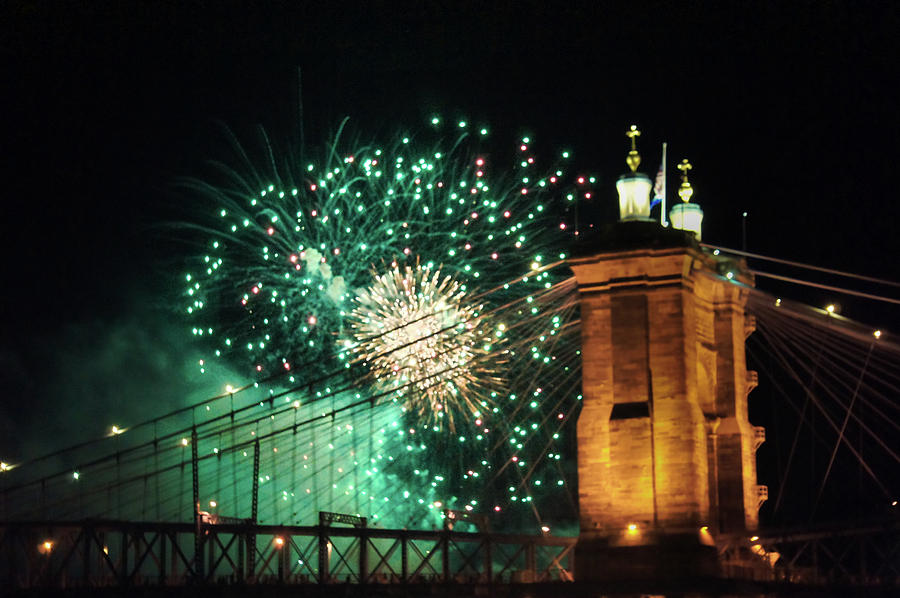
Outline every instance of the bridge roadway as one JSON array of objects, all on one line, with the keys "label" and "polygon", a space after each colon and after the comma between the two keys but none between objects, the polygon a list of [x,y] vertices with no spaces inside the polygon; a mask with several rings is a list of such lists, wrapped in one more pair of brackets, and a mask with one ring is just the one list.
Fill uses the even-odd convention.
[{"label": "bridge roadway", "polygon": [[[272,596],[301,594],[311,596],[491,596],[506,597],[650,595],[891,596],[900,595],[900,546],[897,520],[815,530],[718,538],[723,567],[721,578],[598,584],[579,583],[573,569],[576,538],[450,531],[397,530],[357,527],[253,525],[249,523],[194,524],[89,520],[78,522],[0,522],[0,595],[40,595],[93,596],[131,594],[146,596]],[[759,567],[760,563],[775,561],[775,567]]]}]

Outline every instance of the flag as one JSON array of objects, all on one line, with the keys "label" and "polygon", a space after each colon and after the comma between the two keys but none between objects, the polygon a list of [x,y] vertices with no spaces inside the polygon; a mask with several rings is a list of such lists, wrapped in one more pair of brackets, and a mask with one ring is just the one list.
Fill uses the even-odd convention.
[{"label": "flag", "polygon": [[661,163],[659,170],[656,176],[655,183],[653,188],[654,194],[652,202],[651,200],[650,208],[652,209],[663,201],[665,185],[665,179],[664,164]]},{"label": "flag", "polygon": [[656,176],[654,187],[654,200],[662,200],[664,195],[665,185],[665,172],[664,163],[661,163],[658,172]]},{"label": "flag", "polygon": [[660,222],[663,227],[669,226],[666,219],[666,155],[667,143],[663,141],[662,148],[662,157],[660,166],[654,184],[654,198],[651,204],[651,210],[657,203],[661,203],[660,216]]}]

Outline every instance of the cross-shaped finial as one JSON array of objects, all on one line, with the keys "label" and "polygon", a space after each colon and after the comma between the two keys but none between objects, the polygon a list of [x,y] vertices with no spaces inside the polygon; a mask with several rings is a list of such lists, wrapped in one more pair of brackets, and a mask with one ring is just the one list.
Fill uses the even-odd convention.
[{"label": "cross-shaped finial", "polygon": [[631,139],[631,150],[636,150],[636,137],[639,137],[641,134],[636,125],[631,125],[630,129],[626,132],[626,136]]},{"label": "cross-shaped finial", "polygon": [[641,158],[636,148],[636,138],[641,134],[636,125],[631,125],[630,129],[626,132],[626,136],[631,139],[631,149],[626,159],[626,161],[632,172],[636,172],[636,170],[640,164]]},{"label": "cross-shaped finial", "polygon": [[693,195],[693,189],[688,179],[688,171],[692,169],[692,166],[687,159],[683,159],[681,163],[676,166],[682,173],[682,182],[677,193],[684,203],[688,203]]}]

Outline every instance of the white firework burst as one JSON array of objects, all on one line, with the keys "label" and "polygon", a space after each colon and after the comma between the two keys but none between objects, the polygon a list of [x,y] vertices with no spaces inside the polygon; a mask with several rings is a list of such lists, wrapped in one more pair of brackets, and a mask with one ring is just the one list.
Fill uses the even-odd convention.
[{"label": "white firework burst", "polygon": [[488,405],[489,390],[501,383],[486,360],[492,351],[487,321],[480,313],[482,306],[469,300],[464,286],[452,277],[422,265],[399,267],[395,261],[387,273],[374,275],[373,283],[356,297],[356,307],[350,315],[356,352],[369,366],[379,388],[388,392],[422,420],[454,430],[454,418],[479,415]]}]

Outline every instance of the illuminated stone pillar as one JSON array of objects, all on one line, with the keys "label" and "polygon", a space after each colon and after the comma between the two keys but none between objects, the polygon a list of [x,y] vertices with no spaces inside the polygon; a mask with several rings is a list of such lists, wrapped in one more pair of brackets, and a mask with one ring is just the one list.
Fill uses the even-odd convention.
[{"label": "illuminated stone pillar", "polygon": [[718,565],[713,536],[720,531],[740,531],[756,528],[759,490],[756,484],[755,450],[761,430],[751,426],[747,418],[747,394],[755,377],[746,370],[743,339],[753,329],[744,313],[747,289],[724,277],[726,267],[736,279],[752,285],[752,279],[736,265],[702,250],[689,232],[661,228],[656,222],[621,222],[578,250],[580,255],[571,260],[581,299],[583,406],[577,423],[580,533],[576,554],[576,579],[661,579],[715,575]]}]

